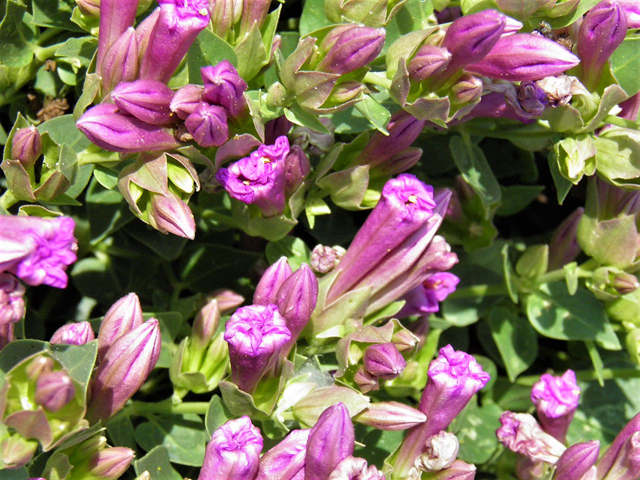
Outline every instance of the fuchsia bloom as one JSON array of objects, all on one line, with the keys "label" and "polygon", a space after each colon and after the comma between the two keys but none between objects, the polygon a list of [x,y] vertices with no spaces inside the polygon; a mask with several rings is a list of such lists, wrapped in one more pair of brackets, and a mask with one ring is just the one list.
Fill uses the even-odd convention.
[{"label": "fuchsia bloom", "polygon": [[0,243],[2,251],[0,255],[0,272],[7,272],[12,273],[28,284],[34,286],[44,284],[59,288],[66,288],[67,282],[66,267],[76,261],[77,242],[73,234],[75,223],[71,217],[45,218],[9,215],[0,217]]},{"label": "fuchsia bloom", "polygon": [[203,97],[206,102],[213,105],[218,105],[224,108],[230,117],[235,117],[241,114],[246,107],[246,101],[244,98],[244,93],[247,89],[247,84],[239,75],[235,67],[228,60],[224,60],[213,66],[209,66],[201,68],[201,74],[204,84],[204,90]]},{"label": "fuchsia bloom", "polygon": [[254,292],[253,303],[259,305],[275,304],[277,294],[280,288],[291,275],[292,271],[287,259],[283,256],[266,270],[262,276]]},{"label": "fuchsia bloom", "polygon": [[502,426],[496,431],[496,435],[501,443],[511,450],[526,456],[533,460],[545,462],[554,465],[565,451],[566,447],[552,436],[544,432],[534,418],[528,414],[520,414],[509,412],[504,412],[500,418]]},{"label": "fuchsia bloom", "polygon": [[204,462],[198,480],[253,480],[257,472],[260,459],[260,454],[263,447],[263,440],[259,429],[253,426],[249,417],[244,416],[238,419],[230,420],[215,431],[207,446]]},{"label": "fuchsia bloom", "polygon": [[122,111],[135,117],[144,122],[155,125],[165,125],[172,122],[173,118],[170,106],[174,93],[170,88],[163,83],[155,80],[141,79],[133,82],[125,83],[121,83],[112,91],[110,95],[116,106]]},{"label": "fuchsia bloom", "polygon": [[279,215],[284,211],[285,203],[285,160],[289,152],[289,143],[287,137],[281,136],[276,141],[274,145],[262,145],[248,157],[243,158],[227,167],[221,169],[216,173],[216,178],[229,194],[233,198],[247,204],[253,204],[257,206],[265,217]]},{"label": "fuchsia bloom", "polygon": [[310,433],[307,444],[305,475],[305,480],[326,480],[342,460],[353,454],[355,442],[355,431],[348,411],[345,405],[341,403],[337,403],[323,411]]},{"label": "fuchsia bloom", "polygon": [[541,425],[545,431],[563,443],[567,432],[578,405],[580,390],[576,382],[575,373],[571,370],[567,370],[560,378],[547,374],[543,374],[538,382],[532,387],[531,400],[536,406]]},{"label": "fuchsia bloom", "polygon": [[449,345],[440,350],[439,356],[429,366],[427,385],[423,391],[419,408],[427,417],[427,422],[410,430],[400,448],[395,466],[401,474],[405,474],[410,470],[418,456],[424,453],[426,442],[429,437],[447,428],[453,419],[458,415],[471,399],[475,393],[485,386],[490,377],[482,368],[471,355],[461,351],[456,351]]},{"label": "fuchsia bloom", "polygon": [[0,327],[18,322],[22,319],[25,313],[25,303],[23,297],[25,290],[24,286],[12,275],[5,273],[0,273]]},{"label": "fuchsia bloom", "polygon": [[422,315],[433,313],[439,311],[439,304],[447,298],[449,294],[454,292],[460,280],[456,275],[446,272],[439,272],[431,275],[420,285],[409,292],[402,298],[407,301],[401,312],[399,312],[399,316]]},{"label": "fuchsia bloom", "polygon": [[68,324],[61,327],[54,333],[50,340],[50,343],[55,344],[78,345],[83,345],[95,339],[95,335],[89,322],[81,322]]},{"label": "fuchsia bloom", "polygon": [[229,345],[229,353],[231,365],[231,381],[244,391],[251,392],[262,377],[269,374],[277,365],[280,352],[285,344],[291,338],[291,334],[286,325],[285,319],[281,316],[276,305],[253,305],[240,308],[234,313],[226,324],[224,338]]}]

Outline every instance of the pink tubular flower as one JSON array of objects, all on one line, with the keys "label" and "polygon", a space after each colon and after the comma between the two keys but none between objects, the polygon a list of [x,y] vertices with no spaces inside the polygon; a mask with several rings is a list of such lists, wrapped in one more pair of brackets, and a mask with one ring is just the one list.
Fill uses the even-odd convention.
[{"label": "pink tubular flower", "polygon": [[460,280],[456,275],[446,272],[439,272],[431,275],[420,285],[409,292],[402,298],[407,301],[401,312],[399,312],[399,317],[413,315],[423,315],[439,311],[439,304],[447,298],[449,294],[454,292]]},{"label": "pink tubular flower", "polygon": [[240,308],[234,313],[226,324],[224,338],[229,345],[229,353],[231,365],[231,381],[237,385],[242,391],[250,392],[255,388],[260,379],[276,367],[280,351],[286,342],[291,338],[291,334],[278,310],[276,305],[253,305]]},{"label": "pink tubular flower", "polygon": [[0,327],[20,321],[23,317],[25,313],[25,303],[23,297],[25,290],[24,286],[12,275],[5,273],[0,273]]},{"label": "pink tubular flower", "polygon": [[449,344],[441,349],[438,358],[431,362],[429,366],[427,385],[423,391],[419,408],[427,417],[427,422],[411,429],[400,448],[395,467],[402,473],[407,473],[410,469],[418,456],[423,453],[428,438],[442,430],[446,430],[450,423],[462,410],[477,391],[484,387],[491,377],[487,374],[471,355],[461,351],[456,351]]},{"label": "pink tubular flower", "polygon": [[261,451],[263,447],[263,440],[259,429],[252,424],[249,417],[245,416],[238,419],[229,420],[214,432],[207,446],[204,462],[198,480],[253,480],[257,472]]},{"label": "pink tubular flower", "polygon": [[506,447],[515,452],[526,456],[533,460],[543,461],[552,465],[556,463],[565,451],[566,447],[552,436],[544,432],[532,416],[528,414],[520,414],[509,412],[504,412],[500,418],[501,426],[496,432],[497,439]]},{"label": "pink tubular flower", "polygon": [[67,266],[73,263],[76,259],[77,242],[73,234],[75,223],[71,217],[60,217],[48,219],[36,217],[18,216],[0,216],[0,272],[11,272],[28,284],[34,286],[43,284],[64,289],[67,285],[68,279],[65,271]]},{"label": "pink tubular flower", "polygon": [[580,390],[576,382],[575,372],[568,370],[560,377],[555,377],[549,374],[543,374],[538,382],[532,387],[531,400],[536,406],[540,423],[545,431],[563,443],[567,432],[578,405]]},{"label": "pink tubular flower", "polygon": [[279,215],[284,211],[285,203],[285,160],[289,152],[289,143],[287,137],[281,136],[276,141],[274,145],[262,145],[248,157],[242,159],[225,168],[220,169],[216,175],[216,178],[229,194],[233,198],[247,204],[253,204],[257,206],[265,217]]}]

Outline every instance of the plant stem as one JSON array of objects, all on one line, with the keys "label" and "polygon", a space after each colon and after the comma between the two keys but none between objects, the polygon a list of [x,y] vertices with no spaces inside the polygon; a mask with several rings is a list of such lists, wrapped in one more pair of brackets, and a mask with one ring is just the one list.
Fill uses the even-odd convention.
[{"label": "plant stem", "polygon": [[0,198],[0,208],[7,210],[17,203],[18,200],[15,197],[11,191],[7,189],[2,195]]},{"label": "plant stem", "polygon": [[378,73],[369,72],[365,75],[364,80],[365,83],[368,83],[386,88],[387,90],[391,88],[391,80],[382,75]]},{"label": "plant stem", "polygon": [[606,124],[610,124],[625,128],[636,130],[639,128],[639,123],[635,121],[621,118],[613,115],[608,115],[602,122]]}]

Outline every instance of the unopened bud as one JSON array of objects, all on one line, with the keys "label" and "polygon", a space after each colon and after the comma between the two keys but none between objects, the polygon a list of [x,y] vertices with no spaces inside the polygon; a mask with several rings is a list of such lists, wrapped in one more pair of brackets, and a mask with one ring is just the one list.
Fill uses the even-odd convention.
[{"label": "unopened bud", "polygon": [[329,272],[337,266],[344,255],[347,251],[342,247],[337,245],[332,247],[318,245],[313,249],[310,266],[316,272],[324,274]]},{"label": "unopened bud", "polygon": [[131,82],[137,78],[139,60],[138,47],[136,39],[135,31],[133,27],[129,27],[115,42],[108,50],[102,62],[102,95],[111,92],[120,82]]},{"label": "unopened bud", "polygon": [[287,258],[283,256],[266,270],[262,276],[254,292],[253,303],[256,305],[266,305],[275,303],[277,294],[280,288],[291,275],[292,271],[289,265]]},{"label": "unopened bud", "polygon": [[144,79],[140,79],[133,82],[121,83],[111,92],[111,97],[119,109],[147,123],[155,125],[165,125],[171,123],[173,119],[173,115],[170,108],[170,103],[175,93],[168,86],[163,83],[156,80]]},{"label": "unopened bud", "polygon": [[196,108],[203,100],[203,87],[195,84],[189,84],[176,91],[170,103],[170,108],[180,119],[185,120],[190,114],[194,112]]},{"label": "unopened bud", "polygon": [[208,345],[217,329],[220,319],[220,311],[217,300],[214,299],[209,301],[206,305],[202,307],[195,318],[192,330],[191,339],[197,346],[198,348],[203,349]]},{"label": "unopened bud", "polygon": [[[328,50],[326,55],[317,67],[317,70],[333,73],[344,74],[349,73],[368,64],[376,58],[382,49],[385,39],[385,30],[365,26],[349,25],[349,28],[345,28],[338,36],[329,41],[335,42],[329,47],[323,42],[320,48]],[[329,34],[326,38],[331,38]]]},{"label": "unopened bud", "polygon": [[451,60],[451,54],[445,47],[439,47],[427,44],[423,44],[418,50],[407,66],[408,71],[411,79],[418,82],[422,81],[444,70]]},{"label": "unopened bud", "polygon": [[192,212],[186,203],[170,191],[166,196],[162,195],[151,195],[151,213],[149,216],[149,223],[155,228],[163,233],[170,233],[180,237],[187,238],[193,240],[195,237],[195,221]]},{"label": "unopened bud", "polygon": [[12,139],[11,152],[11,158],[15,160],[19,160],[22,165],[27,169],[31,167],[41,155],[42,151],[42,145],[41,136],[36,127],[32,125],[32,126],[20,129],[16,131]]},{"label": "unopened bud", "polygon": [[185,126],[197,144],[203,147],[207,147],[220,146],[228,140],[229,134],[227,123],[227,114],[224,108],[217,106],[209,105],[205,102],[201,102],[185,120]]},{"label": "unopened bud", "polygon": [[42,406],[47,410],[51,412],[57,412],[70,402],[75,395],[75,387],[69,375],[62,371],[46,372],[40,376],[37,381],[35,395],[35,402]]},{"label": "unopened bud", "polygon": [[134,292],[129,294],[115,302],[106,313],[101,323],[98,336],[98,352],[100,359],[104,356],[111,345],[118,339],[143,323],[143,314],[138,297]]},{"label": "unopened bud", "polygon": [[51,338],[50,343],[54,344],[83,345],[95,339],[95,335],[89,322],[84,321],[65,325],[61,327],[55,332]]},{"label": "unopened bud", "polygon": [[402,403],[390,401],[388,402],[377,402],[369,404],[367,408],[353,418],[357,422],[381,430],[385,430],[396,431],[409,429],[425,422],[427,418],[425,414],[419,410]]},{"label": "unopened bud", "polygon": [[391,380],[400,375],[406,366],[406,362],[396,347],[393,343],[385,343],[371,345],[367,347],[364,353],[364,366],[367,371],[380,379],[387,380]]}]

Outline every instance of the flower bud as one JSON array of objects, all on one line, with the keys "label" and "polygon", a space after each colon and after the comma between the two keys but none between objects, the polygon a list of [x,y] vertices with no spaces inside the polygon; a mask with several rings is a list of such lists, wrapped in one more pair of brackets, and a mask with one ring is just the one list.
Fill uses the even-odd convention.
[{"label": "flower bud", "polygon": [[366,370],[373,375],[384,380],[391,380],[400,375],[406,366],[406,362],[393,343],[384,343],[371,345],[365,349],[363,362]]},{"label": "flower bud", "polygon": [[45,373],[52,371],[55,365],[53,359],[47,356],[41,355],[35,358],[31,361],[27,367],[26,372],[27,376],[31,381],[36,382],[39,377]]},{"label": "flower bud", "polygon": [[103,318],[100,327],[98,337],[98,354],[100,358],[103,358],[110,346],[118,339],[143,323],[143,314],[138,297],[135,293],[130,293],[114,303],[109,309]]},{"label": "flower bud", "polygon": [[[325,133],[317,132],[307,127],[295,126],[289,136],[291,143],[297,145],[304,151],[312,155],[321,155],[329,151],[335,143],[335,139],[334,135],[335,127],[329,118],[324,117],[319,119],[322,124],[328,129],[330,133]],[[288,134],[285,131],[283,135]]]},{"label": "flower bud", "polygon": [[140,59],[142,59],[148,48],[149,41],[154,29],[160,15],[161,8],[159,6],[136,27],[136,39],[138,50],[138,55]]},{"label": "flower bud", "polygon": [[444,301],[449,295],[455,291],[460,280],[456,275],[446,272],[438,272],[429,276],[417,287],[406,294],[403,298],[406,302],[402,309],[398,314],[399,318],[412,315],[426,315],[440,311],[439,310],[440,303]]},{"label": "flower bud", "polygon": [[561,442],[564,442],[567,431],[578,405],[580,390],[576,382],[575,372],[568,370],[559,378],[548,374],[543,374],[538,382],[532,387],[531,400],[536,407],[539,419],[545,432],[550,434]]},{"label": "flower bud", "polygon": [[254,292],[253,303],[256,305],[262,305],[275,304],[277,295],[280,288],[288,278],[292,275],[292,271],[289,265],[287,258],[283,256],[266,270],[262,276]]},{"label": "flower bud", "polygon": [[102,480],[115,480],[120,478],[129,467],[135,455],[133,450],[123,447],[113,447],[104,449],[95,453],[90,457],[86,467],[87,469],[87,477],[92,478],[96,478]]},{"label": "flower bud", "polygon": [[599,454],[599,442],[596,440],[576,444],[567,448],[558,461],[556,465],[556,472],[554,478],[556,480],[579,480],[584,478],[583,476],[596,464]]},{"label": "flower bud", "polygon": [[472,75],[464,73],[451,88],[451,101],[453,105],[464,105],[479,100],[482,94],[483,88],[483,84],[480,79]]},{"label": "flower bud", "polygon": [[364,393],[367,393],[371,391],[375,391],[380,389],[379,379],[375,376],[371,374],[363,367],[359,367],[354,376],[354,381],[358,387],[359,390]]},{"label": "flower bud", "polygon": [[459,449],[459,441],[455,435],[441,430],[440,432],[428,438],[425,447],[425,453],[420,456],[416,462],[420,470],[427,471],[439,471],[450,467],[457,458]]},{"label": "flower bud", "polygon": [[313,248],[310,266],[315,272],[323,274],[328,273],[336,267],[346,252],[344,248],[336,245],[332,247],[324,246],[320,244]]},{"label": "flower bud", "polygon": [[84,321],[84,322],[73,323],[65,325],[56,330],[50,340],[50,343],[55,344],[78,345],[83,345],[95,339],[95,335],[89,322]]},{"label": "flower bud", "polygon": [[636,480],[640,474],[640,432],[636,431],[624,441],[613,463],[609,469],[602,477],[600,474],[600,465],[598,465],[598,478],[605,480]]},{"label": "flower bud", "polygon": [[170,103],[170,110],[176,114],[180,119],[185,120],[203,101],[203,87],[198,85],[189,84],[176,91]]},{"label": "flower bud", "polygon": [[227,121],[227,115],[224,109],[221,107],[209,105],[202,101],[189,116],[185,119],[185,126],[197,144],[203,147],[207,147],[220,146],[228,140],[229,136]]},{"label": "flower bud", "polygon": [[203,96],[204,100],[210,104],[223,107],[229,117],[237,117],[246,109],[247,105],[244,97],[244,93],[247,89],[247,84],[239,75],[235,67],[228,60],[224,60],[214,66],[209,66],[201,68],[201,74],[204,84],[204,91]]},{"label": "flower bud", "polygon": [[560,268],[576,259],[581,250],[577,238],[577,231],[580,220],[585,210],[581,207],[577,209],[557,227],[549,244],[549,261],[548,270],[551,271]]},{"label": "flower bud", "polygon": [[276,305],[251,305],[237,310],[226,324],[224,338],[229,345],[229,353],[231,365],[231,381],[237,385],[243,391],[251,393],[263,376],[270,374],[276,366],[281,349],[292,336],[284,319],[279,313]]},{"label": "flower bud", "polygon": [[627,22],[627,29],[636,29],[640,28],[640,4],[635,0],[618,0],[618,2],[624,11]]},{"label": "flower bud", "polygon": [[60,410],[72,400],[75,395],[76,391],[74,384],[68,374],[62,371],[54,371],[44,373],[38,378],[34,398],[36,403],[43,406],[47,410],[54,413]]},{"label": "flower bud", "polygon": [[11,147],[11,158],[15,160],[19,160],[22,165],[27,169],[33,166],[33,165],[42,153],[42,143],[40,133],[34,125],[17,130],[13,136]]},{"label": "flower bud", "polygon": [[0,351],[8,344],[16,339],[14,331],[15,329],[15,323],[8,323],[6,324],[0,324]]},{"label": "flower bud", "polygon": [[83,15],[97,17],[100,15],[100,0],[75,0],[78,7]]},{"label": "flower bud", "polygon": [[515,268],[516,273],[522,277],[532,279],[540,278],[548,269],[548,245],[534,245],[527,248],[519,258]]},{"label": "flower bud", "polygon": [[206,298],[215,299],[218,303],[218,307],[222,315],[229,311],[234,310],[239,306],[245,301],[244,297],[233,291],[229,289],[217,289]]},{"label": "flower bud", "polygon": [[86,418],[92,423],[109,418],[119,411],[129,399],[133,396],[146,380],[158,361],[161,343],[158,319],[151,319],[116,340],[108,350],[94,374],[91,386],[92,395]]},{"label": "flower bud", "polygon": [[581,79],[587,89],[594,90],[601,77],[605,65],[614,51],[623,41],[627,32],[627,22],[625,12],[617,0],[603,0],[588,11],[581,24],[578,35],[578,45],[577,49],[581,64]]},{"label": "flower bud", "polygon": [[451,53],[445,48],[427,44],[423,44],[417,51],[413,58],[409,62],[407,67],[410,77],[413,81],[420,82],[425,80],[432,76],[442,72],[448,65],[451,60]]},{"label": "flower bud", "polygon": [[100,4],[98,48],[97,52],[96,67],[96,74],[102,75],[103,60],[110,48],[117,40],[133,23],[137,14],[138,0],[102,0]]},{"label": "flower bud", "polygon": [[25,303],[23,297],[25,290],[24,286],[12,275],[7,273],[0,273],[0,327],[18,322],[24,317],[25,311]]},{"label": "flower bud", "polygon": [[108,50],[102,62],[102,94],[104,95],[112,91],[120,82],[131,82],[137,78],[139,60],[138,47],[134,27],[129,27],[115,42]]},{"label": "flower bud", "polygon": [[[381,51],[385,40],[385,30],[381,28],[377,29],[372,27],[360,26],[354,24],[342,30],[340,34],[334,38],[329,35],[330,40],[326,39],[321,46],[321,50],[327,51],[326,55],[316,67],[317,71],[322,71],[330,73],[346,74],[366,65],[374,60]],[[327,41],[334,42],[330,45],[325,45]]]},{"label": "flower bud", "polygon": [[132,116],[121,113],[114,104],[101,104],[91,108],[77,121],[76,125],[94,144],[106,150],[127,153],[142,152],[156,150],[169,150],[180,145],[170,130],[160,126],[146,123]]},{"label": "flower bud", "polygon": [[324,410],[308,436],[305,472],[305,480],[322,480],[327,479],[340,462],[353,453],[355,442],[355,431],[348,411],[344,404],[338,403]]},{"label": "flower bud", "polygon": [[637,436],[640,431],[640,414],[636,414],[625,426],[619,433],[598,462],[597,467],[598,472],[597,479],[605,479],[611,474],[611,479],[616,478],[622,478],[614,475],[622,472],[616,472],[630,452],[631,442],[632,437],[636,436],[636,444],[637,442]]},{"label": "flower bud", "polygon": [[30,462],[38,448],[38,442],[33,440],[27,440],[17,433],[6,438],[6,436],[0,443],[0,461],[2,461],[3,469],[16,469],[24,466]]},{"label": "flower bud", "polygon": [[316,276],[307,264],[302,264],[300,268],[286,279],[278,291],[275,304],[277,305],[279,311],[284,318],[287,326],[291,333],[291,338],[284,350],[286,354],[293,345],[298,336],[307,324],[316,305],[318,293],[318,282]]},{"label": "flower bud", "polygon": [[299,186],[300,186],[311,170],[309,159],[304,151],[297,145],[293,145],[285,161],[285,192],[289,195],[296,191]]},{"label": "flower bud", "polygon": [[161,82],[154,80],[144,79],[140,79],[133,82],[125,83],[120,83],[111,93],[111,98],[119,109],[147,123],[155,125],[165,125],[172,122],[173,117],[170,106],[174,93],[171,89]]},{"label": "flower bud", "polygon": [[193,240],[195,236],[195,221],[192,212],[186,203],[171,191],[166,195],[151,195],[151,211],[149,217],[149,224],[158,230],[163,233],[170,233],[177,236]]},{"label": "flower bud", "polygon": [[339,463],[331,473],[328,480],[350,480],[354,479],[365,480],[385,480],[386,478],[382,472],[379,472],[375,465],[369,466],[366,460],[362,458],[356,458],[352,456],[348,456]]},{"label": "flower bud", "polygon": [[268,451],[260,460],[258,472],[255,480],[271,480],[276,478],[279,480],[298,480],[304,478],[306,450],[310,430],[292,430],[287,437]]},{"label": "flower bud", "polygon": [[523,33],[501,37],[489,53],[481,61],[467,65],[464,69],[468,72],[492,78],[513,81],[535,80],[550,76],[557,75],[579,64],[580,60],[562,46],[553,41],[537,35]]},{"label": "flower bud", "polygon": [[191,341],[200,349],[205,348],[211,340],[219,325],[221,313],[216,299],[212,299],[199,310],[194,321],[191,336]]},{"label": "flower bud", "polygon": [[565,451],[566,447],[552,436],[544,432],[532,416],[528,414],[518,414],[510,412],[505,412],[500,416],[501,427],[496,431],[496,435],[499,441],[506,447],[515,452],[526,456],[532,459],[542,461],[554,465]]},{"label": "flower bud", "polygon": [[355,421],[379,430],[385,430],[396,431],[408,429],[424,423],[427,419],[426,415],[421,411],[402,403],[391,401],[386,402],[378,402],[370,403],[365,410],[354,417]]},{"label": "flower bud", "polygon": [[253,480],[258,470],[258,466],[263,445],[263,440],[259,429],[253,426],[249,417],[244,416],[238,419],[229,420],[214,432],[211,439],[207,445],[204,462],[198,480]]}]

